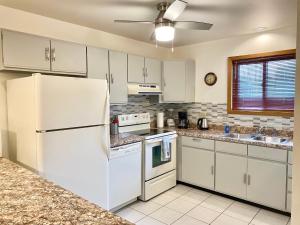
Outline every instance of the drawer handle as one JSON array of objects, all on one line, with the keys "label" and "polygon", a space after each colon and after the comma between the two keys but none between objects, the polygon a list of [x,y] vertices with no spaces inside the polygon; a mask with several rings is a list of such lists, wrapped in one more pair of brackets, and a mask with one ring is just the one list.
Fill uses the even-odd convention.
[{"label": "drawer handle", "polygon": [[250,187],[251,183],[251,177],[252,176],[248,175],[248,184]]},{"label": "drawer handle", "polygon": [[192,139],[192,140],[197,142],[201,142],[201,139],[195,138]]}]

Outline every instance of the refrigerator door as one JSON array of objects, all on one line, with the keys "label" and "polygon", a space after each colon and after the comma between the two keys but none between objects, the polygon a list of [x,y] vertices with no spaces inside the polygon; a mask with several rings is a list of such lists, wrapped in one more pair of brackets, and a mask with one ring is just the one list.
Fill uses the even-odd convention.
[{"label": "refrigerator door", "polygon": [[67,77],[51,76],[36,74],[38,75],[34,75],[36,88],[36,101],[37,115],[36,130],[39,131],[51,130],[98,125],[109,124],[109,99],[107,83],[105,80],[97,79],[91,79]]},{"label": "refrigerator door", "polygon": [[65,130],[42,133],[37,133],[37,165],[39,174],[43,177],[68,190],[106,209],[108,208],[108,159],[107,155],[109,142],[108,126],[99,126],[86,128]]}]

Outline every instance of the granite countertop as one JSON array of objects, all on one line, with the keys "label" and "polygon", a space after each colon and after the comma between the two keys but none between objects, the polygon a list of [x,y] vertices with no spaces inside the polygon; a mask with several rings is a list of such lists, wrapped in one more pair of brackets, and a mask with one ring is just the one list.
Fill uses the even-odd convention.
[{"label": "granite countertop", "polygon": [[293,148],[293,143],[294,142],[277,144],[273,143],[268,143],[260,141],[245,139],[241,139],[226,137],[224,137],[224,132],[220,130],[214,129],[212,129],[205,131],[193,128],[186,129],[172,128],[166,128],[164,129],[172,130],[176,130],[177,134],[181,136],[197,137],[199,138],[210,139],[214,140],[230,142],[235,143],[247,144],[266,147],[282,149],[287,150],[292,150]]},{"label": "granite countertop", "polygon": [[135,135],[127,133],[123,133],[115,135],[110,135],[110,147],[112,148],[128,144],[139,142],[143,141],[145,139],[141,136]]},{"label": "granite countertop", "polygon": [[68,191],[45,180],[37,175],[6,159],[0,157],[0,224],[11,225],[22,225],[26,224],[31,225],[128,225],[132,224],[117,216],[87,201]]}]

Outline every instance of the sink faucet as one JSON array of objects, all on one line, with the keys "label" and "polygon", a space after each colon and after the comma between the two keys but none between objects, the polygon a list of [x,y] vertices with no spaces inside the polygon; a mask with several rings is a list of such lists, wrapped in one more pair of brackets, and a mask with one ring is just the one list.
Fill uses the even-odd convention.
[{"label": "sink faucet", "polygon": [[257,135],[262,135],[263,130],[264,132],[265,127],[263,126],[261,127],[259,127],[257,131]]}]

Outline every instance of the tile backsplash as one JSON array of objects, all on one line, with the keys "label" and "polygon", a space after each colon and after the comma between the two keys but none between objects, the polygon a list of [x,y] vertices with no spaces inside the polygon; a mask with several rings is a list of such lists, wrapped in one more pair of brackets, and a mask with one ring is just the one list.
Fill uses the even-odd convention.
[{"label": "tile backsplash", "polygon": [[178,111],[188,111],[188,118],[191,124],[195,124],[199,118],[205,115],[210,124],[223,125],[227,123],[232,126],[257,127],[263,126],[273,128],[280,130],[287,130],[292,131],[294,126],[294,117],[285,117],[263,116],[237,115],[227,114],[227,107],[226,103],[222,104],[204,103],[164,103],[162,104],[158,103],[158,99],[153,100],[153,97],[147,96],[129,96],[128,103],[127,105],[111,105],[110,110],[111,116],[122,114],[126,114],[139,113],[149,112],[151,116],[151,121],[154,122],[156,121],[156,112],[165,112],[165,120],[169,117],[168,109],[174,109],[174,119],[176,120],[178,115]]}]

